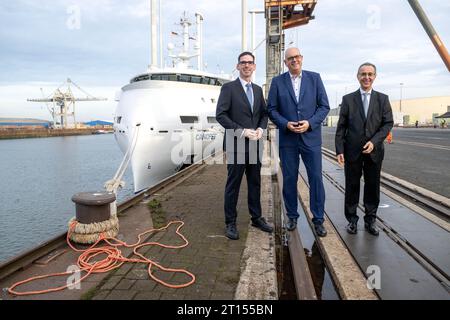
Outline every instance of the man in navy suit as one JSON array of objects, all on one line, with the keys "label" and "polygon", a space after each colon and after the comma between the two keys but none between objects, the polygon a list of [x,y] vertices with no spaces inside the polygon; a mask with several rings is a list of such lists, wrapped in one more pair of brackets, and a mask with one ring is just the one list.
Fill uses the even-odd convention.
[{"label": "man in navy suit", "polygon": [[321,132],[321,126],[330,109],[325,89],[319,74],[302,69],[303,58],[298,48],[288,48],[285,53],[285,63],[289,71],[272,79],[268,100],[268,110],[270,119],[277,125],[279,134],[279,147],[283,178],[283,193],[288,219],[287,228],[290,232],[296,228],[298,216],[297,205],[298,201],[297,186],[300,155],[306,167],[310,189],[310,208],[313,215],[313,222],[316,234],[323,238],[327,233],[323,225],[325,194],[322,177]]},{"label": "man in navy suit", "polygon": [[236,224],[237,212],[236,208],[243,174],[246,173],[248,189],[248,206],[253,226],[269,233],[273,232],[273,227],[268,224],[262,216],[260,199],[261,183],[261,173],[262,137],[268,121],[266,106],[261,87],[251,82],[252,75],[256,67],[254,54],[248,52],[242,52],[238,58],[238,63],[236,67],[239,72],[239,78],[222,86],[216,109],[216,119],[226,130],[224,144],[226,150],[228,175],[225,189],[224,204],[226,231],[226,236],[230,239],[235,240],[240,239]]},{"label": "man in navy suit", "polygon": [[378,236],[379,232],[375,225],[376,215],[380,199],[380,176],[384,151],[383,142],[393,126],[393,116],[388,96],[372,89],[376,76],[376,66],[371,63],[364,63],[359,67],[357,75],[360,86],[358,90],[343,97],[338,124],[336,129],[335,144],[338,163],[344,166],[345,174],[345,216],[348,221],[347,232],[356,235],[358,218],[357,213],[360,191],[360,180],[364,173],[364,189],[365,229],[374,236]]}]

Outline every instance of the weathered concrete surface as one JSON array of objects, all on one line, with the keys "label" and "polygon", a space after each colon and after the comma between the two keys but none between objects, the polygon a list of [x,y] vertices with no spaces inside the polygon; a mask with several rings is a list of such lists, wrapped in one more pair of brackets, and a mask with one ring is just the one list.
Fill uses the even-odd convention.
[{"label": "weathered concrete surface", "polygon": [[[235,296],[235,300],[267,300],[278,299],[278,291],[276,269],[276,259],[274,234],[270,235],[250,226],[247,238],[246,245],[241,262],[241,275]],[[263,161],[263,165],[261,187],[261,202],[263,215],[268,223],[274,224],[274,216],[273,198],[271,184],[271,164],[266,147]]]},{"label": "weathered concrete surface", "polygon": [[[378,298],[374,291],[367,288],[367,280],[341,239],[338,233],[326,217],[324,225],[328,233],[326,237],[316,237],[320,249],[339,292],[340,297],[344,300],[377,300]],[[299,178],[298,185],[298,190],[301,201],[310,219],[312,219],[312,214],[309,208],[309,189],[304,180]]]},{"label": "weathered concrete surface", "polygon": [[[100,300],[106,299],[143,300],[149,299],[164,300],[185,300],[250,299],[277,298],[275,268],[274,260],[271,264],[260,252],[265,252],[274,259],[273,247],[269,243],[269,235],[250,226],[250,217],[247,207],[247,191],[245,179],[243,179],[238,205],[238,217],[237,224],[241,239],[234,241],[230,240],[224,236],[225,229],[223,207],[223,197],[226,178],[226,165],[215,164],[207,166],[175,187],[152,197],[162,204],[161,209],[164,221],[182,220],[186,225],[180,230],[190,243],[187,248],[172,250],[150,246],[145,253],[145,256],[155,260],[165,267],[181,268],[193,273],[196,278],[195,283],[188,287],[179,289],[168,288],[149,279],[145,265],[125,265],[110,275],[96,291],[93,299]],[[156,270],[155,275],[172,284],[179,284],[189,280],[185,275],[170,273],[163,273]],[[155,234],[150,240],[171,244],[180,243],[173,229],[161,234]],[[263,191],[263,211],[269,210],[269,194]],[[248,243],[256,244],[257,248],[246,250]],[[242,272],[249,275],[240,282]],[[262,271],[265,281],[260,277],[255,277],[255,271],[258,276]],[[273,273],[273,277],[266,277],[267,270]],[[247,240],[249,233],[252,240]],[[265,286],[259,286],[262,281]]]},{"label": "weathered concrete surface", "polygon": [[[28,299],[71,300],[80,299],[109,300],[143,300],[186,299],[193,300],[216,299],[277,299],[277,293],[274,249],[272,236],[250,226],[250,217],[247,207],[247,181],[243,179],[238,205],[238,228],[241,238],[236,242],[225,237],[224,211],[224,188],[227,174],[226,165],[218,163],[206,166],[196,170],[147,199],[121,213],[119,238],[129,244],[136,243],[138,234],[150,229],[159,227],[173,220],[182,220],[185,224],[181,231],[189,242],[189,246],[181,249],[168,249],[156,246],[145,247],[138,251],[165,267],[185,269],[193,273],[196,278],[195,283],[188,287],[180,289],[169,288],[158,283],[150,278],[147,271],[148,265],[140,263],[126,263],[111,272],[92,275],[82,282],[79,289],[58,291],[53,293],[20,297],[12,297],[3,290],[1,299]],[[17,273],[1,282],[1,287],[5,288],[16,282],[32,276],[65,271],[67,267],[76,264],[79,253],[68,249],[45,266],[34,264],[24,271]],[[67,276],[58,278],[51,278],[20,287],[20,291],[53,288],[65,284]],[[152,234],[146,241],[158,241],[165,244],[177,245],[181,242],[175,231],[176,227],[171,226],[167,231]],[[153,266],[152,271],[154,275],[171,284],[187,283],[190,279],[186,275],[172,272],[161,272]],[[264,178],[262,203],[264,212],[268,220],[272,222],[271,213],[270,175]],[[123,255],[129,258],[136,258],[130,248],[122,248]],[[155,210],[149,207],[150,200],[155,200],[159,204]],[[250,240],[246,240],[250,227]],[[246,244],[253,246],[246,250]],[[245,274],[242,282],[241,273]]]}]

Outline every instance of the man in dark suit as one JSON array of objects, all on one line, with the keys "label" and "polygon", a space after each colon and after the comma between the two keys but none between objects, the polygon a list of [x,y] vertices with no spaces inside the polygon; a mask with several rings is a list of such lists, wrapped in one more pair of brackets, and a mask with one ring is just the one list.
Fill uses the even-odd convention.
[{"label": "man in dark suit", "polygon": [[360,181],[362,173],[364,173],[364,190],[365,228],[370,234],[378,236],[379,232],[375,225],[376,214],[380,199],[380,175],[384,153],[383,142],[394,125],[391,107],[388,96],[372,89],[373,83],[376,77],[376,66],[370,63],[363,63],[358,70],[357,77],[361,87],[355,92],[344,96],[342,101],[339,120],[337,126],[335,140],[337,159],[340,165],[344,165],[345,175],[345,215],[348,222],[347,231],[351,234],[356,234],[358,218],[357,213],[360,191]]},{"label": "man in dark suit", "polygon": [[224,144],[226,150],[228,175],[225,189],[224,204],[226,231],[226,235],[229,239],[236,240],[240,238],[236,225],[237,212],[236,208],[242,179],[244,171],[247,177],[248,193],[248,206],[253,226],[271,234],[273,227],[268,224],[262,216],[261,203],[260,204],[262,139],[268,120],[266,106],[261,87],[251,82],[252,75],[256,67],[254,55],[249,52],[242,52],[238,58],[238,63],[236,67],[239,72],[239,78],[223,85],[217,104],[216,119],[226,130]]},{"label": "man in dark suit", "polygon": [[303,58],[298,48],[288,48],[285,53],[285,63],[289,71],[272,79],[268,100],[268,110],[270,119],[276,124],[279,130],[279,146],[283,177],[283,194],[288,218],[287,229],[291,231],[296,228],[298,216],[297,205],[298,201],[297,186],[300,154],[306,168],[310,190],[310,206],[316,233],[319,237],[324,237],[327,233],[323,225],[325,194],[322,177],[321,132],[321,126],[330,109],[325,89],[319,74],[301,69]]}]

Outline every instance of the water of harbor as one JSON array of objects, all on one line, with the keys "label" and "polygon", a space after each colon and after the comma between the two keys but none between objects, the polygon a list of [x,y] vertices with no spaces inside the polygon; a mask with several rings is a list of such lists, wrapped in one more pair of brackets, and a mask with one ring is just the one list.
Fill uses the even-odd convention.
[{"label": "water of harbor", "polygon": [[[75,214],[75,206],[71,199],[74,194],[80,192],[104,190],[103,186],[105,182],[113,177],[121,162],[123,156],[112,134],[96,135],[26,139],[0,140],[0,264],[23,251],[30,249],[67,230],[67,223]],[[123,179],[127,184],[118,194],[119,201],[131,196],[133,192],[131,171],[128,167]]]}]

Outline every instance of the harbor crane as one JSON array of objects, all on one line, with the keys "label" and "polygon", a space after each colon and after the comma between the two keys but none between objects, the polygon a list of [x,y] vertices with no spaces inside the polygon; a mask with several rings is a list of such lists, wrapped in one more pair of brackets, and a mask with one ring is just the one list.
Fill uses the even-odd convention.
[{"label": "harbor crane", "polygon": [[[30,102],[45,102],[52,117],[54,128],[67,129],[72,127],[68,121],[68,117],[73,117],[73,128],[77,128],[75,113],[75,102],[82,101],[103,101],[108,100],[105,98],[95,97],[85,91],[69,78],[65,82],[58,87],[50,96],[36,99],[26,99]],[[76,98],[73,94],[71,86],[73,85],[86,95],[86,97]],[[58,117],[61,120],[58,122]],[[42,87],[41,92],[43,93]]]},{"label": "harbor crane", "polygon": [[[291,28],[308,24],[310,20],[314,19],[313,12],[317,2],[317,0],[289,0],[285,1],[275,0],[265,0],[266,34],[266,85],[269,89],[272,79],[276,76],[282,73],[283,67],[283,62],[282,53],[284,50],[285,45],[284,36],[284,30]],[[266,94],[269,92],[266,89]]]}]

